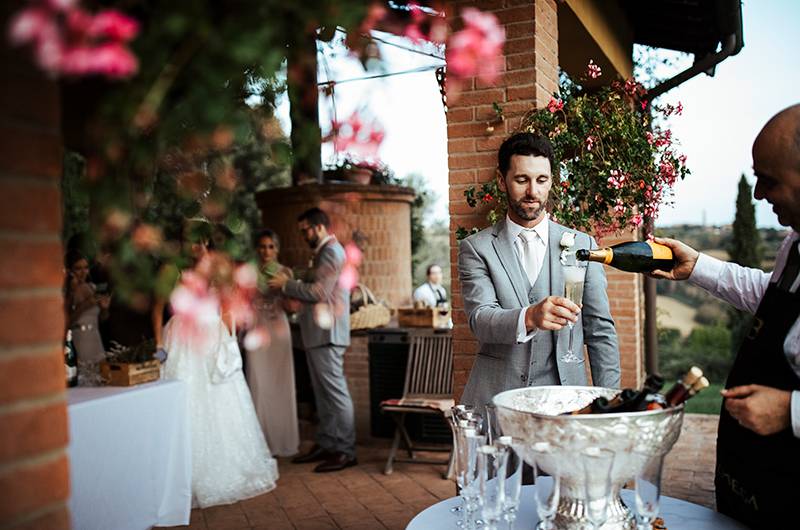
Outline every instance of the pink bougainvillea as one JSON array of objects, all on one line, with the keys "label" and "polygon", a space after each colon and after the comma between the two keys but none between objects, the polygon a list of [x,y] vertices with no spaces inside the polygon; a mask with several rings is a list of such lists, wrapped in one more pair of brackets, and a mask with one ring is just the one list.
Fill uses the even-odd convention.
[{"label": "pink bougainvillea", "polygon": [[447,43],[447,49],[446,56],[448,68],[448,74],[460,78],[476,77],[485,83],[493,83],[497,80],[502,64],[502,50],[505,40],[505,31],[494,14],[482,12],[474,8],[464,8],[461,13],[464,24],[464,28],[451,36]]},{"label": "pink bougainvillea", "polygon": [[128,43],[139,33],[139,22],[117,10],[111,9],[103,10],[93,14],[79,7],[78,0],[31,0],[28,6],[12,17],[8,31],[8,37],[11,43],[18,46],[32,45],[35,59],[40,68],[52,75],[80,76],[99,75],[113,79],[128,78],[138,71],[138,60],[128,48]]},{"label": "pink bougainvillea", "polygon": [[377,120],[372,120],[366,124],[358,111],[355,111],[345,121],[333,121],[329,134],[325,137],[325,141],[332,141],[334,149],[338,154],[349,154],[356,158],[377,163],[378,157],[378,151],[383,141],[385,133]]}]

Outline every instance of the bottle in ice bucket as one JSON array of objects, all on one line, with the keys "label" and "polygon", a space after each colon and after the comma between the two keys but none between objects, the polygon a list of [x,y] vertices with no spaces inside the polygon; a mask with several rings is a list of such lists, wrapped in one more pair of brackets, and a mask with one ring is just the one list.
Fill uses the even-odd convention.
[{"label": "bottle in ice bucket", "polygon": [[575,256],[577,260],[599,262],[627,272],[650,272],[656,269],[669,272],[674,266],[674,258],[670,248],[651,241],[631,241],[608,247],[592,250],[583,249],[577,250]]},{"label": "bottle in ice bucket", "polygon": [[666,396],[659,393],[663,385],[664,379],[656,374],[649,374],[641,390],[624,389],[611,399],[600,397],[596,398],[593,402],[580,409],[564,413],[566,415],[636,412],[651,410],[658,410],[679,405],[709,386],[709,382],[703,375],[701,369],[693,367],[667,392]]},{"label": "bottle in ice bucket", "polygon": [[66,383],[68,387],[73,387],[77,386],[78,382],[77,359],[74,344],[72,338],[72,331],[67,329],[64,351],[64,360],[66,376]]}]

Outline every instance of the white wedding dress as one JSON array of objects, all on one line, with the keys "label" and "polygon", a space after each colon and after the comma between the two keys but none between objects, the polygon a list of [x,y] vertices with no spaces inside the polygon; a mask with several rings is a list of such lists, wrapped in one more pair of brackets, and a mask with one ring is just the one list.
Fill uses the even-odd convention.
[{"label": "white wedding dress", "polygon": [[273,489],[278,478],[277,462],[272,458],[256,415],[250,392],[240,369],[222,383],[212,383],[211,377],[222,336],[228,336],[227,328],[218,316],[196,324],[177,315],[172,317],[165,327],[164,346],[168,354],[164,369],[164,378],[184,381],[188,384],[192,448],[192,484],[193,506],[205,507],[232,503],[262,494]]}]

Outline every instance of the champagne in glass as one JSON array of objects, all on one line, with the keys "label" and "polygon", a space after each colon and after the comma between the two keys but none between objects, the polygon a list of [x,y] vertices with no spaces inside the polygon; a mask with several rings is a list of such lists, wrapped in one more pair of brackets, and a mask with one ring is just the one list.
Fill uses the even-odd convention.
[{"label": "champagne in glass", "polygon": [[[583,262],[577,261],[574,253],[563,253],[561,259],[565,284],[565,297],[580,307],[582,303],[587,262]],[[568,325],[570,330],[568,350],[566,354],[561,357],[562,362],[569,363],[577,363],[582,361],[582,357],[578,357],[574,352],[573,347],[574,323],[568,320]]]}]

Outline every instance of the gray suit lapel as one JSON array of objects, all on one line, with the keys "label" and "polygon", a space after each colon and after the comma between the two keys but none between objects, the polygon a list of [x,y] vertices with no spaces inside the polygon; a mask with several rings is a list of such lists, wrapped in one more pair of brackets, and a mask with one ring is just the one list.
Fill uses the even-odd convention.
[{"label": "gray suit lapel", "polygon": [[506,221],[502,220],[496,224],[494,233],[495,237],[492,243],[501,263],[508,275],[516,295],[522,307],[528,306],[528,300],[527,293],[529,289],[529,282],[522,269],[518,258],[514,248],[514,242],[510,234],[506,229]]}]

